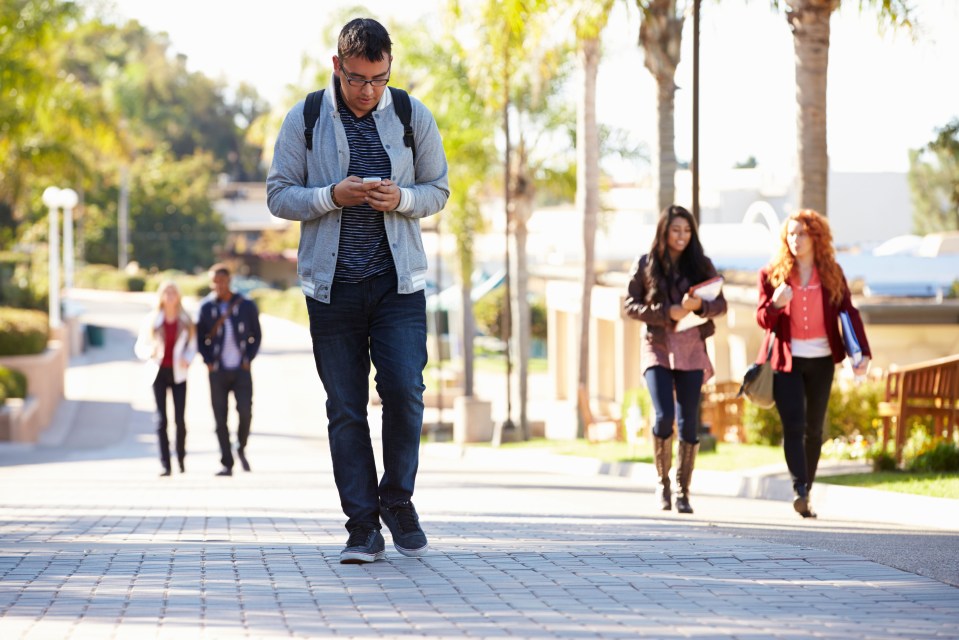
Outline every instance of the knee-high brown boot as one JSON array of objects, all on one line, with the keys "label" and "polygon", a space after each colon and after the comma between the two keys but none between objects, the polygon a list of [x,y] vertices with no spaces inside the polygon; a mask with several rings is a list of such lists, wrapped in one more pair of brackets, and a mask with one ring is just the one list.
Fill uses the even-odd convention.
[{"label": "knee-high brown boot", "polygon": [[679,486],[679,493],[676,499],[676,508],[679,513],[694,513],[689,502],[689,488],[694,467],[696,455],[698,450],[698,443],[692,444],[680,440],[678,450],[677,482]]},{"label": "knee-high brown boot", "polygon": [[661,438],[654,436],[654,458],[658,479],[657,496],[660,500],[662,510],[671,510],[671,488],[669,476],[672,462],[672,435],[668,438]]}]

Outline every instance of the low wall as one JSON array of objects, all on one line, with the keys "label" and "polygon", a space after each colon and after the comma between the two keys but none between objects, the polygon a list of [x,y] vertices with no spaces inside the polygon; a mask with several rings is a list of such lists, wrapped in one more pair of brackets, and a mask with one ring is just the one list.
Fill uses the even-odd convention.
[{"label": "low wall", "polygon": [[36,442],[41,431],[50,425],[59,404],[64,397],[64,386],[65,372],[68,361],[67,345],[58,340],[51,340],[43,353],[34,355],[6,356],[0,357],[0,365],[22,372],[27,377],[28,401],[36,403],[36,410],[25,411],[20,414],[16,427],[11,430],[11,440],[23,442]]}]

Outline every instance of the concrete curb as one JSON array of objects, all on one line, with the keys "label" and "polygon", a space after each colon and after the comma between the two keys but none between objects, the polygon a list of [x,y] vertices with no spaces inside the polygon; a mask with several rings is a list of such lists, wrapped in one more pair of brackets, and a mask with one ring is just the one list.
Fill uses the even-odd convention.
[{"label": "concrete curb", "polygon": [[[814,486],[813,495],[815,508],[820,517],[878,523],[891,523],[922,529],[959,530],[959,500],[929,497],[863,488],[832,485],[820,482]],[[624,478],[639,487],[652,490],[657,483],[653,464],[624,462],[611,463],[596,459],[562,455],[536,450],[507,450],[481,446],[466,446],[449,443],[426,443],[423,447],[424,454],[447,459],[466,459],[515,470],[523,470],[579,476],[603,475]],[[784,466],[752,469],[742,472],[731,472],[697,469],[693,479],[693,491],[701,495],[772,500],[791,502],[793,497],[792,485]],[[865,465],[842,463],[827,464],[821,468],[822,475],[863,470]]]}]

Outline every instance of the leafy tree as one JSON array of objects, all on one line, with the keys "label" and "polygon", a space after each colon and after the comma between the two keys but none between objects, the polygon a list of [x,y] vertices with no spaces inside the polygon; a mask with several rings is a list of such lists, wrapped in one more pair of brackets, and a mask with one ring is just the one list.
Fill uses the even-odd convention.
[{"label": "leafy tree", "polygon": [[470,56],[458,39],[450,37],[425,39],[413,30],[402,30],[398,39],[398,55],[402,56],[394,74],[397,86],[406,86],[431,108],[442,135],[449,168],[450,196],[444,211],[437,220],[438,229],[449,230],[455,238],[457,277],[461,292],[462,324],[460,328],[461,343],[464,349],[464,395],[472,397],[474,379],[473,344],[476,331],[472,298],[472,276],[474,269],[473,238],[485,227],[479,206],[496,164],[493,136],[495,125],[492,113],[486,108],[469,78]]},{"label": "leafy tree", "polygon": [[914,206],[914,228],[916,233],[923,234],[944,231],[959,231],[959,117],[937,131],[936,137],[922,148],[910,151],[910,164],[909,179]]},{"label": "leafy tree", "polygon": [[[583,235],[584,257],[583,282],[581,301],[578,382],[581,387],[589,388],[589,354],[591,318],[591,296],[596,277],[595,268],[595,240],[599,211],[600,139],[596,116],[596,81],[600,57],[600,37],[607,23],[613,0],[583,0],[575,4],[576,14],[574,22],[577,44],[577,57],[583,72],[583,84],[577,111],[577,192],[577,208],[583,211]],[[578,430],[581,437],[586,425],[580,424]]]},{"label": "leafy tree", "polygon": [[[138,156],[132,166],[129,212],[130,236],[130,257],[146,269],[175,269],[190,272],[205,268],[214,261],[217,247],[225,241],[225,227],[213,208],[209,195],[216,163],[210,154],[197,154],[178,160],[171,159],[162,148],[149,155]],[[116,263],[118,240],[116,205],[118,193],[118,185],[112,184],[99,191],[88,203],[84,228],[86,258],[90,263]]]}]

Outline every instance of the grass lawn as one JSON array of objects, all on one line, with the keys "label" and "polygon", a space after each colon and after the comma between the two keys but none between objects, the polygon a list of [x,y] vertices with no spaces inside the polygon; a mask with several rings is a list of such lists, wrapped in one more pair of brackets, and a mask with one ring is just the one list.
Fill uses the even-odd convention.
[{"label": "grass lawn", "polygon": [[[928,496],[959,499],[959,473],[930,473],[882,472],[824,476],[817,477],[817,482],[862,487]],[[653,463],[652,446],[645,442],[634,447],[625,443],[615,442],[590,443],[584,440],[565,441],[540,439],[524,442],[503,444],[502,448],[512,450],[545,450],[555,454],[594,458],[609,462],[634,462]],[[784,456],[781,447],[730,443],[719,443],[716,452],[700,452],[696,461],[696,468],[723,471],[741,470],[780,464],[784,466]]]},{"label": "grass lawn", "polygon": [[817,478],[817,482],[858,487],[863,487],[882,490],[944,498],[959,499],[959,473],[916,473],[892,471],[885,472],[840,475]]},{"label": "grass lawn", "polygon": [[[595,458],[608,462],[636,462],[653,463],[653,453],[651,445],[645,442],[632,447],[626,443],[616,442],[605,442],[592,444],[584,440],[563,441],[559,440],[534,439],[524,443],[508,443],[501,446],[505,449],[524,449],[547,450],[556,454]],[[720,443],[716,452],[699,452],[696,463],[696,468],[715,470],[731,470],[751,468],[785,463],[781,447],[726,443]]]}]

